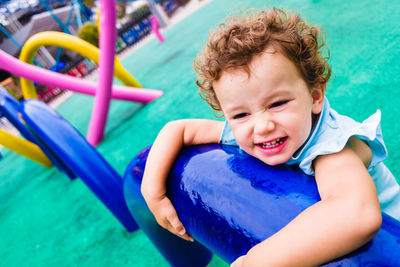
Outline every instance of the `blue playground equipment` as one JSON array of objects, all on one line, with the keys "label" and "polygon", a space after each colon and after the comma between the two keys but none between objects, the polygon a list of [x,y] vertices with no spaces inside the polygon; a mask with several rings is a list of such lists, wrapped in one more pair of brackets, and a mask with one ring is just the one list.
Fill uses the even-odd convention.
[{"label": "blue playground equipment", "polygon": [[70,170],[70,168],[59,159],[57,154],[54,154],[51,149],[48,148],[46,144],[41,143],[35,138],[34,134],[29,131],[26,127],[20,120],[18,113],[20,103],[10,94],[7,91],[4,87],[0,86],[0,115],[4,116],[22,135],[26,139],[33,143],[37,144],[40,148],[47,156],[56,167],[61,171],[65,172],[70,179],[75,179],[76,175]]},{"label": "blue playground equipment", "polygon": [[[37,144],[48,157],[60,170],[65,172],[71,178],[80,177],[83,181],[125,227],[129,231],[133,231],[138,228],[127,207],[123,194],[123,182],[122,178],[86,140],[75,128],[50,108],[44,103],[34,99],[28,100],[18,103],[4,88],[0,87],[0,108],[1,112],[13,125]],[[23,124],[18,117],[19,112],[26,124]]]},{"label": "blue playground equipment", "polygon": [[[69,123],[56,112],[51,109],[47,104],[35,99],[29,99],[19,103],[9,95],[4,88],[0,87],[0,110],[10,118],[14,118],[9,121],[23,131],[27,131],[34,141],[60,170],[70,174],[74,177],[80,177],[83,181],[124,226],[129,233],[139,228],[131,214],[134,210],[129,211],[123,192],[123,179],[86,139]],[[167,239],[172,241],[167,244],[170,246],[182,247],[186,256],[181,257],[180,253],[176,254],[167,253],[166,258],[174,266],[188,266],[184,263],[190,262],[190,266],[206,266],[211,259],[212,254],[198,242],[189,243],[175,236],[170,237],[170,233],[165,230],[157,231],[160,227],[157,225],[142,224],[141,228],[149,231],[156,230],[153,234],[153,238],[162,240]],[[25,124],[20,121],[18,117],[19,112]],[[149,223],[155,220],[149,217]]]},{"label": "blue playground equipment", "polygon": [[[233,262],[238,257],[245,254],[253,246],[269,237],[282,228],[303,210],[320,200],[315,181],[296,168],[284,165],[272,167],[265,164],[234,147],[214,144],[190,147],[184,150],[176,161],[168,181],[168,195],[175,207],[182,222],[190,235],[205,247],[229,263]],[[189,242],[184,241],[178,244],[175,236],[158,226],[140,194],[140,185],[149,149],[147,147],[130,162],[124,177],[124,191],[128,206],[138,224],[166,258],[183,259],[189,252]],[[381,229],[373,239],[355,252],[326,264],[323,266],[400,266],[400,222],[383,213],[383,221]],[[192,266],[189,257],[185,263],[173,265],[173,260],[169,260],[173,266]],[[203,261],[207,261],[208,256],[202,247]]]},{"label": "blue playground equipment", "polygon": [[19,102],[2,86],[0,86],[0,115],[4,116],[26,139],[32,142],[35,142],[35,138],[33,136],[20,121],[18,117],[18,112]]},{"label": "blue playground equipment", "polygon": [[65,165],[77,176],[81,178],[82,180],[126,228],[130,232],[138,228],[127,207],[123,194],[123,185],[121,177],[97,151],[94,147],[90,145],[82,135],[57,113],[51,109],[41,101],[31,99],[22,102],[19,111],[28,128],[35,136],[39,145],[45,146]]},{"label": "blue playground equipment", "polygon": [[[288,223],[298,214],[311,205],[320,200],[315,181],[296,168],[288,166],[270,167],[234,147],[214,144],[190,147],[182,151],[171,172],[168,183],[169,196],[189,234],[197,240],[192,243],[179,238],[159,226],[147,206],[140,192],[141,181],[149,149],[145,149],[134,158],[128,166],[123,179],[82,135],[64,119],[44,103],[33,98],[19,103],[11,99],[4,89],[0,88],[0,102],[1,112],[23,131],[27,130],[36,143],[40,146],[53,162],[58,164],[61,170],[72,175],[80,177],[83,181],[130,232],[140,227],[172,266],[207,266],[213,252],[229,263],[247,252],[251,247],[272,235]],[[326,266],[400,266],[400,222],[383,213],[383,224],[378,234],[368,243],[353,253],[324,265]],[[25,124],[21,123],[16,113],[20,113]]]}]

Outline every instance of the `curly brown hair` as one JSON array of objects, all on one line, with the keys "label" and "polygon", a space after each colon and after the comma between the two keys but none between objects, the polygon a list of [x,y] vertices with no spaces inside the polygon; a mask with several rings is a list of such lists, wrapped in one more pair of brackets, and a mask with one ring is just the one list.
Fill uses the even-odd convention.
[{"label": "curly brown hair", "polygon": [[[211,33],[207,43],[194,62],[194,69],[198,75],[196,82],[199,88],[200,95],[215,111],[221,111],[213,86],[214,82],[219,80],[223,72],[231,69],[242,68],[250,75],[249,64],[254,57],[264,51],[268,46],[272,46],[293,62],[296,66],[310,89],[319,84],[327,84],[331,74],[331,69],[327,62],[329,58],[329,51],[318,27],[310,25],[303,21],[297,13],[290,13],[274,8],[268,11],[252,10],[247,11],[246,16],[234,16],[227,19],[225,23],[220,24],[218,29]],[[326,47],[327,55],[323,55],[323,47]]]}]

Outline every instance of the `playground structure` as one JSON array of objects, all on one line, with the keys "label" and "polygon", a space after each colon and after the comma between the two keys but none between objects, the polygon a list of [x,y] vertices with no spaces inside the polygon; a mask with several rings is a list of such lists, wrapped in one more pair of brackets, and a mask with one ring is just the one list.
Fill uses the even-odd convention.
[{"label": "playground structure", "polygon": [[[89,3],[93,5],[94,1],[84,3],[80,0],[64,1],[66,0],[39,1],[35,4],[32,2],[23,3],[25,0],[18,0],[24,8],[19,8],[16,14],[12,13],[14,9],[8,11],[4,4],[0,8],[5,11],[3,18],[0,18],[4,26],[0,25],[0,35],[1,49],[12,55],[16,55],[23,48],[22,43],[26,44],[28,36],[44,31],[49,31],[60,30],[65,33],[69,34],[71,33],[75,34],[84,23],[89,22],[93,13],[87,6]],[[124,49],[136,43],[151,32],[150,20],[151,12],[157,12],[158,17],[162,15],[159,9],[159,5],[149,1],[138,4],[129,4],[127,11],[126,16],[118,20],[117,26],[118,34],[116,45],[116,52],[119,53]],[[56,47],[41,45],[37,53],[34,54],[33,63],[38,66],[53,70],[58,72],[67,73],[72,76],[79,77],[84,76],[94,68],[94,65],[88,60],[81,61],[84,57],[77,56],[73,54],[73,50],[63,49],[65,47]],[[62,92],[62,89],[55,87],[47,87],[40,84],[37,89],[39,94],[39,99],[43,100],[47,102]],[[39,10],[46,11],[35,15]],[[27,23],[25,17],[31,18]],[[12,89],[15,86],[10,86],[8,90]],[[126,5],[127,2],[118,2]],[[23,15],[26,14],[31,14],[32,11],[34,15]],[[164,1],[168,5],[169,1]],[[168,12],[169,8],[165,10]]]},{"label": "playground structure", "polygon": [[23,126],[18,117],[17,113],[18,103],[4,88],[0,88],[1,101],[2,103],[0,106],[0,113],[8,119],[8,121],[12,123],[26,139],[21,138],[9,133],[1,128],[0,131],[0,136],[1,144],[9,149],[34,161],[46,167],[51,167],[52,163],[35,143],[34,138],[28,130]]},{"label": "playground structure", "polygon": [[[176,236],[159,226],[146,204],[140,192],[140,187],[149,148],[143,150],[128,164],[123,180],[100,154],[65,120],[45,104],[35,99],[28,99],[18,105],[18,111],[41,148],[58,160],[58,164],[64,171],[80,178],[123,224],[128,231],[133,231],[140,227],[172,266],[207,266],[213,252],[229,263],[245,253],[254,245],[269,237],[284,226],[302,211],[319,200],[319,195],[314,180],[302,173],[299,169],[287,166],[270,167],[242,152],[238,148],[221,145],[205,145],[192,147],[184,150],[178,158],[168,180],[168,194],[189,234],[195,238],[195,242],[188,242]],[[383,224],[376,237],[361,248],[323,266],[349,265],[353,266],[378,265],[383,262],[389,266],[396,266],[400,261],[400,256],[397,252],[400,248],[400,223],[389,216],[383,213]]]},{"label": "playground structure", "polygon": [[[85,91],[85,82],[71,83],[71,79],[66,79],[63,76],[64,85],[58,82],[62,75],[55,75],[48,73],[47,77],[39,75],[32,75],[34,67],[30,67],[22,65],[0,50],[2,57],[1,58],[3,69],[11,73],[39,82],[63,88],[68,87],[70,89],[85,93],[89,92],[94,95],[96,91],[96,96],[88,132],[88,139],[90,143],[94,145],[98,144],[103,137],[111,93],[112,78],[113,76],[104,66],[113,69],[114,63],[115,27],[115,9],[114,15],[109,18],[110,15],[105,14],[100,21],[101,27],[103,29],[100,40],[100,46],[104,52],[102,52],[98,61],[98,53],[95,47],[72,36],[68,36],[67,41],[56,40],[63,33],[42,33],[28,41],[26,48],[23,48],[21,52],[21,59],[28,62],[32,61],[34,53],[41,45],[54,45],[65,46],[77,52],[82,48],[89,52],[89,57],[93,60],[99,63],[99,86],[98,91],[90,89]],[[131,95],[138,96],[140,102],[148,102],[161,95],[161,91],[147,91],[124,91],[124,95]],[[118,60],[116,61],[117,73],[121,73],[120,77],[124,83],[136,86],[140,86],[140,84],[124,70]],[[23,78],[22,85],[25,98],[37,97],[32,85]],[[45,70],[38,70],[41,74]],[[126,97],[122,96],[122,99]]]},{"label": "playground structure", "polygon": [[[207,266],[195,264],[206,261],[212,252],[231,264],[239,256],[245,255],[250,248],[277,232],[304,210],[320,200],[318,190],[314,179],[304,174],[299,168],[291,166],[269,166],[243,152],[239,148],[225,145],[214,144],[189,147],[181,152],[170,173],[167,186],[167,193],[188,233],[198,242],[203,245],[196,254],[201,259],[191,260],[192,243],[183,240],[160,227],[149,210],[140,192],[140,187],[146,161],[150,148],[145,148],[129,163],[124,176],[124,192],[128,207],[137,223],[172,266]],[[382,212],[383,222],[381,228],[374,238],[356,251],[322,266],[398,266],[400,262],[400,222]]]},{"label": "playground structure", "polygon": [[[82,55],[98,64],[99,52],[98,48],[79,38],[74,36],[59,32],[43,32],[35,35],[28,39],[21,50],[20,59],[23,62],[31,64],[36,51],[42,46],[55,46],[62,47]],[[115,56],[114,69],[115,76],[123,83],[127,86],[142,88],[141,84],[133,77],[129,73],[122,65],[118,58]],[[25,98],[37,98],[37,97],[33,83],[21,77],[21,88]]]},{"label": "playground structure", "polygon": [[[131,215],[173,266],[206,266],[211,257],[209,249],[220,256],[228,262],[243,254],[253,245],[283,226],[286,221],[306,207],[318,201],[315,185],[294,170],[271,170],[233,150],[222,147],[201,147],[187,150],[178,161],[170,179],[170,196],[182,220],[189,232],[198,242],[190,243],[182,240],[159,227],[148,210],[140,194],[140,181],[148,151],[144,151],[135,158],[127,168],[123,184],[122,179],[91,145],[68,123],[46,105],[34,99],[27,100],[5,109],[2,113],[9,112],[15,115],[19,112],[25,124],[18,121],[33,136],[33,140],[59,168],[72,178],[78,176],[85,182],[130,232],[138,228]],[[353,264],[376,264],[383,260],[393,266],[400,261],[399,255],[394,254],[398,249],[400,236],[399,223],[384,214],[383,226],[377,237],[361,249],[334,263]],[[83,87],[94,94],[97,86],[93,83],[87,83],[80,80],[34,67],[0,53],[0,66],[11,70],[17,75],[40,82],[73,87]],[[243,214],[223,215],[220,211],[221,195],[231,200],[232,188],[226,190],[221,187],[220,175],[211,172],[213,163],[229,172],[223,176],[231,184],[241,184],[240,193],[247,192],[244,198],[233,200],[237,205],[246,206],[239,212],[260,210],[270,205],[276,208],[266,215],[255,212],[244,216],[252,221],[266,221],[264,232],[260,233],[258,229],[252,229],[248,221],[231,225],[230,220],[239,221]],[[102,101],[109,102],[113,95],[125,93],[132,98],[142,96],[141,92],[152,92],[137,88],[136,94],[128,88],[124,87],[120,90],[111,90],[112,68],[102,68],[110,73],[108,79],[99,81],[110,86],[101,86],[102,90],[109,90],[103,94],[109,97]],[[281,191],[273,192],[274,187],[267,187],[280,181],[288,182],[284,179],[274,179],[277,175],[289,177],[290,182],[298,181],[298,188],[309,193],[302,195],[296,191],[290,192],[285,197]],[[274,198],[286,202],[290,194],[295,194],[300,201],[286,207]],[[276,209],[283,209],[288,216],[275,226]],[[103,59],[100,52],[99,66],[115,66],[114,58]],[[196,174],[198,169],[210,171],[210,180],[200,180]],[[260,207],[260,199],[251,199],[252,193],[266,200]],[[250,170],[259,170],[254,177],[247,177]],[[205,191],[195,191],[201,181]],[[218,201],[214,199],[208,200],[211,192],[218,192],[210,197],[217,197]],[[103,39],[100,48],[108,47]],[[195,177],[184,176],[185,173],[195,174]],[[220,161],[211,163],[209,157]],[[248,204],[241,202],[249,196]],[[273,224],[272,230],[267,229],[268,224]],[[184,171],[184,166],[192,171]],[[206,153],[217,153],[212,156]],[[203,164],[211,165],[198,165],[199,161]],[[250,161],[249,165],[243,163]]]},{"label": "playground structure", "polygon": [[[99,63],[99,85],[50,71],[20,61],[0,50],[0,64],[3,69],[18,76],[42,83],[90,94],[95,95],[94,105],[88,133],[88,141],[93,145],[98,144],[103,137],[111,96],[120,99],[138,101],[144,103],[151,101],[162,95],[162,91],[138,88],[120,87],[112,91],[113,66],[124,83],[140,87],[142,86],[125,71],[119,61],[114,65],[115,29],[115,7],[113,2],[105,1],[100,5],[102,16],[99,23],[103,30],[100,35],[100,41],[101,53],[98,52],[97,48],[83,41],[71,36],[60,36],[70,41],[65,42],[57,40],[62,33],[44,33],[40,34],[29,41],[21,56],[24,61],[31,62],[36,51],[41,45],[50,44],[64,46],[76,51],[80,50],[86,52],[88,57]],[[66,157],[60,156],[59,151],[54,151],[52,146],[45,142],[40,141],[38,133],[34,137],[18,117],[19,103],[3,90],[2,95],[3,103],[9,104],[2,106],[2,112],[17,128],[23,134],[27,140],[17,137],[10,139],[8,134],[2,131],[2,144],[5,145],[47,167],[51,165],[44,154],[61,170],[63,171],[72,179],[78,176],[84,180],[92,190],[115,215],[130,232],[137,228],[127,209],[120,211],[124,206],[122,191],[122,180],[116,172],[112,170],[110,175],[105,175],[106,171],[86,179],[85,173],[81,173],[64,161]],[[36,94],[31,82],[24,81],[22,90],[26,99],[35,98]],[[103,177],[108,176],[103,182],[94,182],[97,176]],[[44,153],[38,150],[38,145]],[[104,188],[97,187],[104,184]],[[63,144],[69,144],[69,140]],[[81,160],[85,166],[85,160]]]},{"label": "playground structure", "polygon": [[160,34],[159,27],[159,22],[156,16],[152,16],[150,19],[152,31],[153,31],[160,43],[164,42],[165,40],[165,39],[161,33]]},{"label": "playground structure", "polygon": [[[101,53],[98,53],[97,48],[83,41],[78,40],[70,36],[63,36],[72,41],[68,42],[57,41],[56,33],[47,33],[46,38],[35,37],[38,42],[30,41],[21,55],[24,60],[31,62],[33,58],[33,54],[45,40],[77,50],[82,49],[87,52],[92,59],[99,62],[99,84],[89,83],[76,78],[70,77],[33,66],[18,60],[0,50],[0,64],[3,69],[16,75],[39,82],[63,88],[74,89],[81,92],[90,93],[95,96],[94,106],[88,132],[88,139],[91,144],[97,145],[103,137],[110,102],[112,95],[112,88],[113,68],[116,67],[121,76],[124,83],[142,87],[139,83],[125,71],[119,61],[114,66],[115,28],[115,4],[110,1],[103,1],[100,7],[103,15],[100,20],[100,24],[103,30],[100,35],[100,41]],[[65,162],[69,157],[60,155],[60,151],[54,148],[58,143],[71,145],[72,132],[67,135],[68,139],[63,142],[49,143],[40,139],[40,135],[36,132],[32,134],[33,130],[25,127],[18,117],[20,104],[15,100],[2,88],[2,103],[8,103],[2,105],[2,112],[16,127],[27,140],[16,137],[9,140],[9,136],[2,130],[3,144],[8,146],[43,165],[49,167],[50,163],[37,148],[39,147],[55,165],[72,179],[77,176],[81,177],[94,192],[129,231],[134,231],[137,227],[130,214],[123,199],[122,188],[122,180],[116,172],[105,163],[106,169],[96,175],[87,176],[85,170],[91,171],[85,160],[80,161],[84,168],[83,172],[76,166],[70,166],[71,162]],[[133,89],[121,87],[126,90],[114,90],[114,94],[121,99],[133,99],[142,102],[149,102],[163,94],[158,90]],[[37,97],[31,82],[24,81],[23,92],[26,99]],[[50,124],[45,119],[45,124],[56,129],[55,125]],[[108,177],[103,181],[99,181],[97,177]],[[81,155],[87,156],[89,152],[84,150]],[[86,143],[91,149],[97,153],[93,147]],[[94,154],[91,158],[97,159]],[[29,120],[26,116],[23,120]]]},{"label": "playground structure", "polygon": [[[10,54],[15,55],[22,49],[22,45],[29,36],[45,30],[60,30],[66,33],[75,33],[77,29],[82,26],[82,24],[90,19],[90,9],[84,6],[81,1],[77,0],[70,1],[60,0],[45,1],[41,0],[34,5],[33,2],[25,3],[22,8],[16,10],[7,8],[7,4],[3,4],[2,9],[4,13],[0,26],[0,32],[8,38],[1,41],[1,48]],[[53,57],[46,47],[41,47],[39,56],[34,61],[35,65],[49,68],[58,64],[60,60],[62,49],[58,49],[56,55]],[[13,2],[22,4],[23,0]],[[28,22],[25,18],[29,18]]]}]

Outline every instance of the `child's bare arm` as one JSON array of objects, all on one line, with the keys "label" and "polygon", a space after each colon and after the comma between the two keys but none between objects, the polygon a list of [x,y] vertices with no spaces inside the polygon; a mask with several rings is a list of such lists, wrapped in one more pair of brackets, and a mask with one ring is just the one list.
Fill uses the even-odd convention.
[{"label": "child's bare arm", "polygon": [[286,226],[276,234],[252,248],[245,256],[238,259],[232,266],[312,266],[321,264],[351,252],[371,239],[379,230],[381,223],[381,214],[376,190],[372,179],[366,170],[362,157],[355,152],[353,146],[348,146],[339,153],[321,156],[314,161],[314,166],[318,188],[322,200],[305,210]]},{"label": "child's bare arm", "polygon": [[180,120],[171,122],[165,125],[158,135],[150,150],[146,165],[141,188],[142,194],[149,208],[154,215],[158,223],[163,227],[175,234],[187,240],[193,240],[187,233],[179,219],[175,210],[170,201],[166,196],[166,180],[170,170],[178,154],[183,146],[211,143],[218,143],[223,128],[224,122],[211,120],[195,119],[188,119],[186,120]]}]

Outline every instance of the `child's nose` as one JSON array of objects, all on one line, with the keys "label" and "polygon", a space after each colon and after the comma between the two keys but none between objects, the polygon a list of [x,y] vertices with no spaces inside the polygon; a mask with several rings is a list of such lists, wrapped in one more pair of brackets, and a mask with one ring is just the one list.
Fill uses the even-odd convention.
[{"label": "child's nose", "polygon": [[255,134],[265,134],[270,132],[275,129],[275,124],[271,117],[268,114],[264,113],[262,114],[258,114],[258,116],[256,116],[255,121],[254,130]]}]

